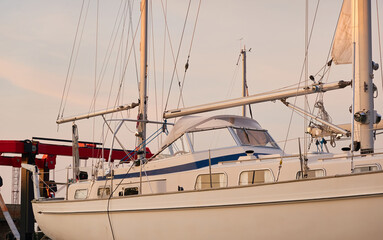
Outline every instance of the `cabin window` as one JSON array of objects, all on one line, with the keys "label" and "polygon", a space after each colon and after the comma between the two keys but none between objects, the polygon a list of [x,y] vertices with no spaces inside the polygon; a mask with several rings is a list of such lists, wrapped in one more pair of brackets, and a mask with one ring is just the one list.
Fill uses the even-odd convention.
[{"label": "cabin window", "polygon": [[202,174],[198,176],[196,181],[195,188],[197,190],[207,189],[214,188],[219,188],[226,187],[227,185],[227,178],[226,174],[222,173],[215,173],[211,174]]},{"label": "cabin window", "polygon": [[268,147],[279,148],[278,146],[267,132],[268,131],[262,130],[258,130],[244,129],[234,128],[235,131],[239,139],[243,145],[248,145],[264,147]]},{"label": "cabin window", "polygon": [[138,188],[139,187],[127,187],[129,188],[124,188],[124,196],[133,195],[137,195],[139,193]]},{"label": "cabin window", "polygon": [[89,189],[77,189],[75,192],[74,199],[85,199],[87,198],[88,190]]},{"label": "cabin window", "polygon": [[[303,178],[313,178],[322,177],[326,176],[325,171],[324,169],[314,169],[312,170],[308,170],[307,172],[307,176]],[[302,179],[302,171],[298,171],[296,175],[296,179]]]},{"label": "cabin window", "polygon": [[259,170],[245,171],[240,174],[239,186],[240,185],[245,185],[258,184],[262,183],[273,182],[274,180],[273,174],[272,174],[271,170],[266,169],[264,170]]},{"label": "cabin window", "polygon": [[101,187],[103,188],[98,188],[97,196],[100,198],[107,197],[109,197],[110,193],[110,187]]},{"label": "cabin window", "polygon": [[356,165],[354,169],[354,173],[360,173],[367,172],[376,171],[380,170],[380,166],[377,164],[373,164],[369,165]]},{"label": "cabin window", "polygon": [[202,131],[193,132],[189,133],[189,135],[193,149],[196,152],[201,151],[205,151],[211,149],[216,149],[229,147],[238,146],[237,145],[233,137],[230,132],[227,128],[223,128],[219,129],[214,129]]}]

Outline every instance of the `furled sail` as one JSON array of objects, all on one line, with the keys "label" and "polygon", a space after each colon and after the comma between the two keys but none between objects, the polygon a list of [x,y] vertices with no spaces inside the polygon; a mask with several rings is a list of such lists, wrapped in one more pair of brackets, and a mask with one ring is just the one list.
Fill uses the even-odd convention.
[{"label": "furled sail", "polygon": [[337,27],[334,41],[332,51],[332,59],[335,64],[348,64],[352,63],[352,18],[351,11],[352,7],[351,4],[351,0],[344,0]]}]

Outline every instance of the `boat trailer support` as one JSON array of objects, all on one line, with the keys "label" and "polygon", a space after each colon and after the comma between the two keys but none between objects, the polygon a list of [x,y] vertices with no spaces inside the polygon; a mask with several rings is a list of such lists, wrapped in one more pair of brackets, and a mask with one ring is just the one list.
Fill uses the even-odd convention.
[{"label": "boat trailer support", "polygon": [[[24,168],[22,168],[21,173],[21,214],[20,225],[21,229],[20,234],[21,240],[32,240],[33,235],[34,231],[34,224],[35,222],[31,202],[34,198],[34,191],[32,179],[32,173]],[[31,141],[27,140],[24,143],[24,152],[22,155],[22,163],[25,164],[35,165],[35,159],[37,151],[37,144],[35,144]]]}]

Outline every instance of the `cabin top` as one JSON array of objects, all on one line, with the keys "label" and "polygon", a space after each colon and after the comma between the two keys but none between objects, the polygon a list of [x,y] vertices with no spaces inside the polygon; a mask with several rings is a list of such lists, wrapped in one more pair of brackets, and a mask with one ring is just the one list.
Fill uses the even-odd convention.
[{"label": "cabin top", "polygon": [[177,121],[173,128],[163,143],[163,146],[167,146],[173,142],[185,133],[188,132],[201,131],[205,130],[222,128],[229,127],[245,128],[259,130],[263,130],[262,128],[256,120],[245,117],[232,115],[219,115],[215,116],[206,117],[202,116],[187,116],[183,117]]}]

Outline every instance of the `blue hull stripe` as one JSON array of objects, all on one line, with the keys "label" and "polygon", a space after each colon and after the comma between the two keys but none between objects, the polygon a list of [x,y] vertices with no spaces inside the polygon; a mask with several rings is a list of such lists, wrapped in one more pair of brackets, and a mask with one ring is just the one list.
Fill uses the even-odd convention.
[{"label": "blue hull stripe", "polygon": [[[147,171],[146,172],[145,176],[152,176],[157,175],[168,174],[177,172],[181,172],[194,170],[202,168],[209,166],[209,159],[206,159],[198,161],[181,165],[164,168]],[[215,165],[219,163],[220,162],[237,160],[240,156],[245,156],[246,154],[244,153],[240,153],[242,154],[237,154],[221,156],[222,157],[211,158],[211,165]],[[114,176],[114,179],[130,178],[139,177],[140,173],[138,172],[134,172],[136,173],[119,174]],[[260,155],[267,155],[269,154],[260,153],[256,153],[253,155],[257,157]],[[104,180],[107,178],[103,177],[99,177],[96,179],[100,180]]]}]

